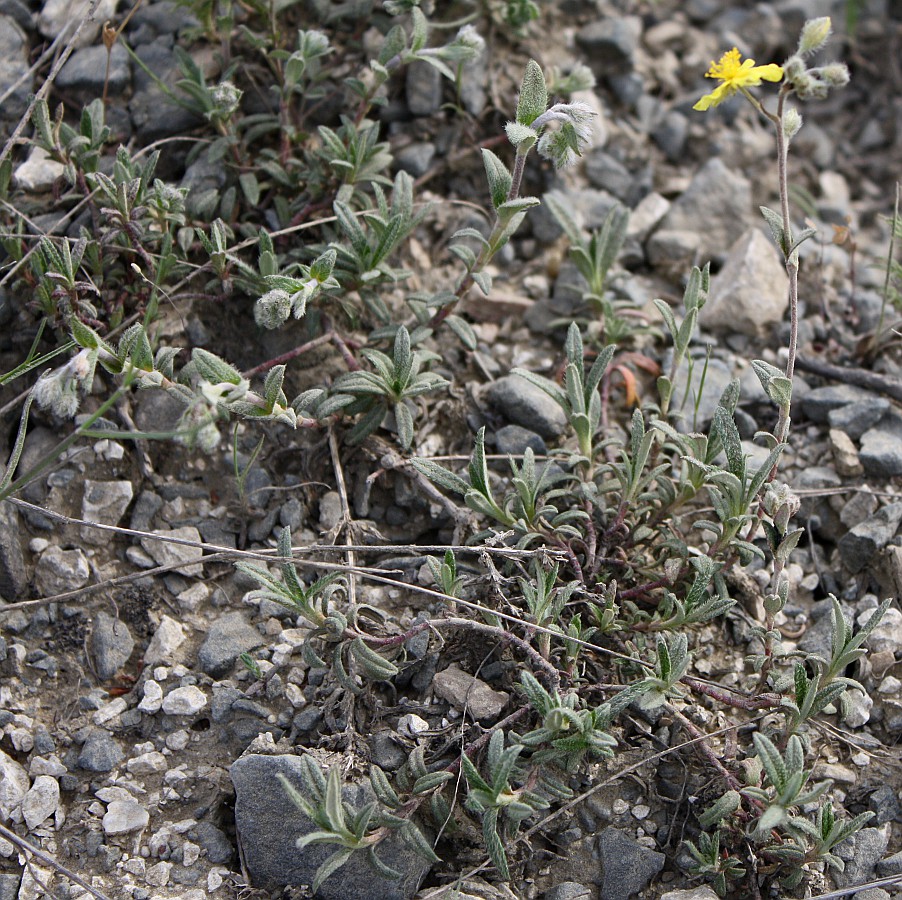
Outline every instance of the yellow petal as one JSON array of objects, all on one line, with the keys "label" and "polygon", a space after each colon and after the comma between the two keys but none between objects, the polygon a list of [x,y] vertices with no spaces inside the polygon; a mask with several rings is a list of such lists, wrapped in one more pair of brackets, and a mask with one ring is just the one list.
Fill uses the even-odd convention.
[{"label": "yellow petal", "polygon": [[757,67],[755,70],[756,74],[761,78],[767,81],[774,82],[780,81],[783,76],[783,71],[782,67],[776,64],[768,64],[768,65]]},{"label": "yellow petal", "polygon": [[717,106],[731,95],[734,91],[729,89],[729,85],[725,83],[717,86],[715,90],[704,96],[694,105],[693,109],[700,111],[704,111],[710,108]]}]

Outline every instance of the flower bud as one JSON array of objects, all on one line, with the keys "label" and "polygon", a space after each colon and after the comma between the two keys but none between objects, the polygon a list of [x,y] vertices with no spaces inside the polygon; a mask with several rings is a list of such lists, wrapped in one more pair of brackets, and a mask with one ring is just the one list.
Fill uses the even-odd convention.
[{"label": "flower bud", "polygon": [[797,53],[787,59],[783,65],[784,80],[793,83],[806,75],[807,70],[803,60]]},{"label": "flower bud", "polygon": [[820,74],[825,83],[831,87],[841,87],[847,85],[850,79],[849,71],[846,65],[842,63],[832,63],[825,66],[820,69]]},{"label": "flower bud", "polygon": [[257,300],[254,310],[255,319],[258,325],[271,330],[277,328],[285,322],[291,313],[291,298],[287,291],[280,289],[272,289]]},{"label": "flower bud", "polygon": [[221,82],[211,89],[210,95],[213,107],[206,116],[213,121],[225,121],[237,110],[243,92],[230,81],[226,80]]},{"label": "flower bud", "polygon": [[820,17],[806,21],[801,33],[798,46],[798,53],[805,55],[813,53],[822,47],[826,42],[831,32],[832,23],[830,17]]},{"label": "flower bud", "polygon": [[791,140],[799,131],[802,125],[803,120],[801,115],[795,107],[787,107],[784,112],[783,123],[783,128],[784,134],[787,140]]}]

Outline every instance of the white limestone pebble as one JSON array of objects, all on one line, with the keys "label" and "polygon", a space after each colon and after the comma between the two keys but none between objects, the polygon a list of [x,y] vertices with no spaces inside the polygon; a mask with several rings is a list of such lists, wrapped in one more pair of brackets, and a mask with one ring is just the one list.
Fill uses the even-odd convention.
[{"label": "white limestone pebble", "polygon": [[128,833],[144,829],[149,824],[149,813],[138,802],[131,800],[115,800],[108,805],[107,811],[102,820],[102,826],[105,833],[110,836]]},{"label": "white limestone pebble", "polygon": [[164,699],[162,705],[163,712],[169,715],[176,715],[187,716],[194,715],[201,711],[207,704],[207,698],[203,691],[192,684],[174,689]]},{"label": "white limestone pebble", "polygon": [[163,700],[163,690],[159,683],[152,679],[145,681],[143,692],[143,697],[137,708],[141,712],[149,714],[153,714],[157,712],[161,709]]},{"label": "white limestone pebble", "polygon": [[57,780],[49,775],[38,775],[34,782],[22,801],[22,813],[29,830],[33,830],[56,812],[59,805],[60,795],[60,789]]},{"label": "white limestone pebble", "polygon": [[126,767],[131,774],[138,776],[145,776],[165,771],[168,765],[167,761],[164,755],[157,751],[150,751],[134,757],[127,762]]}]

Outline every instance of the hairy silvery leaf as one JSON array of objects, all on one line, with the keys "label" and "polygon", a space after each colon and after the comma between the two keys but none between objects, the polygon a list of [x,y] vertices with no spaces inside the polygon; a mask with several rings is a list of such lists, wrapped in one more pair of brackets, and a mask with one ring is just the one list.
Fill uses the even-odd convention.
[{"label": "hairy silvery leaf", "polygon": [[527,65],[520,91],[516,113],[516,121],[522,125],[528,126],[546,111],[548,100],[545,78],[540,65],[534,60],[530,60]]}]

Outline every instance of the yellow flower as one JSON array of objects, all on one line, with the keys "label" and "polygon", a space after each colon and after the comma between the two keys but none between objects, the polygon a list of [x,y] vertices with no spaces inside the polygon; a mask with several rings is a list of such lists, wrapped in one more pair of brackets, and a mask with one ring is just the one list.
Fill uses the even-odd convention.
[{"label": "yellow flower", "polygon": [[779,65],[773,64],[755,67],[755,61],[751,59],[742,60],[737,48],[725,52],[717,64],[713,60],[705,77],[717,79],[721,82],[711,93],[705,95],[694,105],[693,109],[703,111],[718,105],[741,89],[757,86],[764,80],[774,82],[780,81],[783,76],[783,70]]}]

